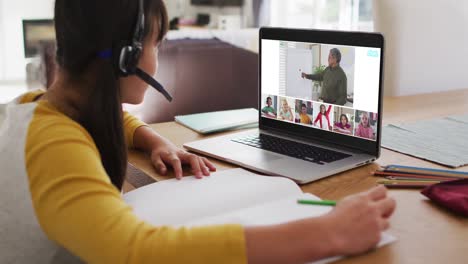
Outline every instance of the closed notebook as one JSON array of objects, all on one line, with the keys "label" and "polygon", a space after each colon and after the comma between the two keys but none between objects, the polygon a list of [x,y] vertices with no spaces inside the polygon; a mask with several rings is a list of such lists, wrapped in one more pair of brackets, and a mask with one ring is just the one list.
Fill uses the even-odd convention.
[{"label": "closed notebook", "polygon": [[175,121],[199,133],[204,134],[242,128],[255,128],[258,124],[258,117],[259,113],[258,110],[251,108],[246,109],[232,110],[195,114],[175,117]]},{"label": "closed notebook", "polygon": [[[301,189],[291,180],[279,177],[261,176],[242,169],[232,169],[214,173],[210,176],[200,180],[193,177],[187,177],[180,181],[174,179],[151,184],[130,192],[123,196],[125,201],[132,206],[137,216],[146,221],[156,226],[167,225],[176,227],[185,226],[189,227],[205,225],[226,224],[240,224],[244,226],[258,226],[283,223],[294,220],[320,216],[330,211],[333,207],[296,204],[298,199],[320,199],[316,196],[302,193]],[[384,233],[379,247],[395,241],[394,237]],[[336,260],[338,257],[323,260],[318,263],[326,263]]]}]

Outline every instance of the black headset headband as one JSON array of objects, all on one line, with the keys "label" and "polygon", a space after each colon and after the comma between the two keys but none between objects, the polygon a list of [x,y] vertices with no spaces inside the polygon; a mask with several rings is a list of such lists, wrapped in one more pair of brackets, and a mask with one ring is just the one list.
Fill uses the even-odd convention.
[{"label": "black headset headband", "polygon": [[139,5],[138,10],[136,25],[132,41],[131,46],[126,46],[122,48],[119,59],[119,68],[121,75],[126,76],[133,75],[137,76],[151,86],[164,95],[166,99],[170,102],[172,101],[172,97],[164,88],[164,87],[151,76],[138,67],[138,62],[141,56],[143,48],[145,20],[144,9],[144,4],[143,0],[138,0]]}]

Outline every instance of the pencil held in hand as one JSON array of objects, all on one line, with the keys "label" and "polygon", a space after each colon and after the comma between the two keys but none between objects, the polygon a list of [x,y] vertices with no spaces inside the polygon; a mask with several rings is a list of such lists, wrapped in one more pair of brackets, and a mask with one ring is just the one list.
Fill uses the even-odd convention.
[{"label": "pencil held in hand", "polygon": [[337,202],[336,201],[328,200],[314,200],[302,199],[298,199],[298,204],[311,205],[331,206],[336,206]]},{"label": "pencil held in hand", "polygon": [[333,228],[332,237],[337,237],[341,243],[340,249],[337,251],[341,254],[348,255],[356,254],[375,247],[381,237],[381,233],[389,228],[390,224],[389,219],[393,213],[396,207],[396,203],[392,198],[388,197],[386,188],[379,186],[365,192],[350,196],[340,201],[326,217],[327,219],[326,223],[330,224]]}]

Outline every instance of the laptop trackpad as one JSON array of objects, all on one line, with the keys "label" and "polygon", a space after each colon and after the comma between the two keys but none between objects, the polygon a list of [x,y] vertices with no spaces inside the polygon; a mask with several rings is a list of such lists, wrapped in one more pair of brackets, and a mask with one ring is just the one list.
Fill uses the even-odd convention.
[{"label": "laptop trackpad", "polygon": [[241,161],[242,163],[255,164],[263,163],[267,163],[284,158],[283,156],[273,154],[263,151],[241,151],[231,155],[232,159],[236,161]]}]

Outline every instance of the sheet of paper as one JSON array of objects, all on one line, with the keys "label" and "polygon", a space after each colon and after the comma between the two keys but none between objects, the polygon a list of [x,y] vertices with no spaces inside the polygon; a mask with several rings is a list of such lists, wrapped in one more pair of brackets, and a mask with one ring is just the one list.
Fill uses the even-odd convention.
[{"label": "sheet of paper", "polygon": [[[382,236],[380,241],[376,248],[379,248],[388,245],[398,240],[393,236],[387,233],[382,233]],[[334,257],[323,259],[309,264],[324,264],[334,262],[339,260],[345,258],[345,256],[337,256],[335,257]]]},{"label": "sheet of paper", "polygon": [[454,116],[445,118],[421,121],[409,124],[393,125],[388,125],[383,128],[382,137],[382,146],[396,151],[451,167],[460,167],[468,164],[468,116]]},{"label": "sheet of paper", "polygon": [[251,108],[247,109],[243,109],[223,111],[195,114],[175,117],[176,122],[180,123],[200,133],[210,133],[227,130],[234,129],[238,129],[243,128],[247,126],[251,126],[255,127],[258,123],[258,110]]},{"label": "sheet of paper", "polygon": [[463,123],[468,124],[468,115],[463,115],[461,116],[453,116],[447,117],[447,119]]},{"label": "sheet of paper", "polygon": [[292,181],[285,178],[265,176],[261,176],[242,169],[231,169],[217,172],[200,180],[193,177],[187,177],[180,181],[174,179],[151,184],[128,193],[123,196],[124,200],[133,207],[135,214],[142,219],[154,225],[182,225],[194,220],[223,214],[256,205],[267,203],[273,200],[295,195],[300,195],[303,191]]},{"label": "sheet of paper", "polygon": [[227,224],[225,223],[240,224],[246,226],[255,226],[286,223],[290,221],[320,216],[332,210],[332,207],[328,206],[310,205],[302,205],[297,203],[297,199],[304,199],[321,200],[317,197],[310,194],[300,194],[264,203],[230,212],[225,214],[199,219],[185,223],[185,225],[192,226],[201,226],[210,224]]},{"label": "sheet of paper", "polygon": [[[294,196],[249,208],[243,209],[233,212],[227,214],[210,217],[188,223],[184,226],[197,226],[223,224],[229,223],[240,224],[247,226],[251,226],[277,224],[285,223],[290,221],[309,218],[310,217],[317,217],[327,213],[333,209],[331,206],[307,205],[303,205],[297,204],[297,198],[306,199],[321,200],[317,197],[310,194],[303,194],[299,196]],[[387,233],[382,233],[382,237],[377,247],[378,248],[389,244],[396,241],[395,237]],[[345,257],[343,256],[337,256],[317,261],[312,264],[324,264],[336,261]]]}]

